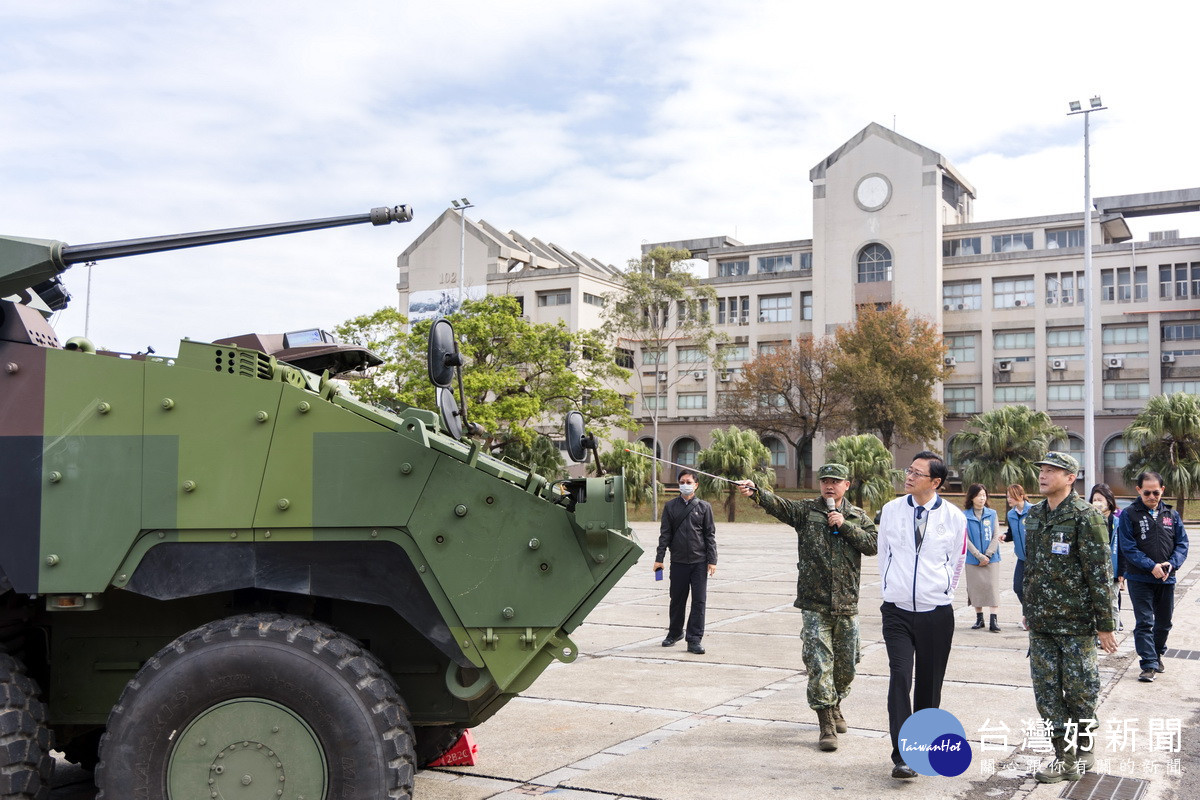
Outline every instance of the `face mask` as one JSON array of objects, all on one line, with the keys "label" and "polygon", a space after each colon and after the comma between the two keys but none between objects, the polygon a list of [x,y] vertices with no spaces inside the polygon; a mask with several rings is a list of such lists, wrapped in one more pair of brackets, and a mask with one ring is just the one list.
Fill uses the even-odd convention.
[{"label": "face mask", "polygon": [[1107,501],[1103,499],[1099,499],[1097,500],[1093,500],[1092,505],[1096,510],[1103,514],[1103,513],[1107,512],[1108,508]]},{"label": "face mask", "polygon": [[679,488],[681,496],[687,497],[692,495],[696,489],[695,484],[689,483],[680,483]]}]

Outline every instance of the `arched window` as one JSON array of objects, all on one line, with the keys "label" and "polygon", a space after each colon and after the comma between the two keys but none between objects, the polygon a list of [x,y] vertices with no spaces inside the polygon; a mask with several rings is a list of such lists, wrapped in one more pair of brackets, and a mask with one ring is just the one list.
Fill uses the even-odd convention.
[{"label": "arched window", "polygon": [[1061,439],[1055,440],[1052,444],[1051,449],[1056,451],[1065,452],[1072,456],[1082,465],[1084,464],[1084,441],[1080,436],[1073,434],[1069,434],[1065,441]]},{"label": "arched window", "polygon": [[857,279],[859,283],[879,282],[892,280],[892,255],[887,247],[878,243],[873,243],[861,249],[857,261]]},{"label": "arched window", "polygon": [[653,450],[655,456],[661,458],[662,452],[661,443],[656,448],[653,444],[653,437],[644,437],[638,441],[649,450]]},{"label": "arched window", "polygon": [[762,440],[763,444],[767,447],[771,454],[770,465],[773,467],[787,467],[787,452],[784,443],[776,437],[768,437]]},{"label": "arched window", "polygon": [[674,454],[673,459],[676,463],[688,466],[695,466],[699,449],[698,443],[693,439],[685,437],[679,440],[674,446]]},{"label": "arched window", "polygon": [[1124,485],[1124,480],[1122,474],[1123,469],[1127,466],[1129,459],[1129,450],[1122,436],[1117,435],[1107,441],[1104,446],[1103,453],[1103,480],[1116,490]]}]

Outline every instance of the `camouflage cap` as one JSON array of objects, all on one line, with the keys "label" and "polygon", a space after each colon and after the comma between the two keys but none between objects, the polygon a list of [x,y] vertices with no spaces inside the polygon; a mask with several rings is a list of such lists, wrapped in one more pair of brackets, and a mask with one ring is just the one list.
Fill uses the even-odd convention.
[{"label": "camouflage cap", "polygon": [[1036,465],[1044,465],[1058,468],[1072,474],[1079,474],[1080,466],[1076,459],[1070,455],[1066,453],[1054,451],[1049,451],[1042,460],[1035,462]]},{"label": "camouflage cap", "polygon": [[840,480],[849,480],[849,470],[847,466],[835,463],[828,463],[821,466],[818,471],[818,479],[830,478]]}]

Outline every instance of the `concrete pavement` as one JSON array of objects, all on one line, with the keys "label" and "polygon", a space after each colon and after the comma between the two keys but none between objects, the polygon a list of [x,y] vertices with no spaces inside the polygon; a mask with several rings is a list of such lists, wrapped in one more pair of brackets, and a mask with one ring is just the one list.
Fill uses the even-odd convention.
[{"label": "concrete pavement", "polygon": [[[921,777],[912,781],[891,780],[886,708],[887,660],[880,629],[878,570],[874,559],[865,559],[860,617],[863,652],[852,692],[842,706],[850,727],[835,753],[818,751],[815,713],[806,706],[798,611],[794,609],[795,533],[781,524],[718,524],[720,564],[709,585],[706,655],[690,655],[682,644],[661,648],[666,626],[667,582],[656,583],[650,570],[658,528],[652,523],[634,524],[647,553],[573,636],[582,653],[573,665],[553,665],[527,692],[473,732],[479,749],[477,766],[423,771],[416,780],[416,800],[478,800],[550,794],[564,800],[729,798],[751,800],[805,797],[1058,798],[1067,784],[1037,785],[1029,775],[1045,758],[1025,746],[1025,731],[1037,717],[1030,686],[1027,644],[1011,582],[1014,559],[1010,545],[1003,547],[1001,633],[970,630],[975,611],[965,606],[965,586],[959,586],[954,644],[941,704],[962,722],[974,753],[970,767],[959,777]],[[1200,797],[1192,783],[1200,751],[1200,660],[1172,656],[1155,683],[1141,684],[1131,638],[1133,619],[1126,596],[1117,654],[1101,657],[1102,683],[1097,773],[1146,780],[1144,799]],[[1193,558],[1181,570],[1171,648],[1200,656],[1200,590],[1194,589]],[[58,800],[90,797],[84,777],[54,793]]]}]

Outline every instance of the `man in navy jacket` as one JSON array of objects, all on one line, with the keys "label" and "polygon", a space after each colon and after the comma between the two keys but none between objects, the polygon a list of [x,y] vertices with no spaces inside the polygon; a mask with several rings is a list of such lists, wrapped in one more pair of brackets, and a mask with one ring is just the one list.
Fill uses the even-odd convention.
[{"label": "man in navy jacket", "polygon": [[1161,474],[1147,470],[1137,477],[1138,497],[1118,518],[1118,539],[1120,551],[1126,563],[1125,579],[1136,620],[1134,639],[1142,670],[1138,678],[1142,682],[1152,682],[1157,674],[1164,672],[1163,657],[1173,617],[1175,573],[1182,565],[1188,553],[1188,540],[1179,514],[1161,499],[1165,491]]}]

